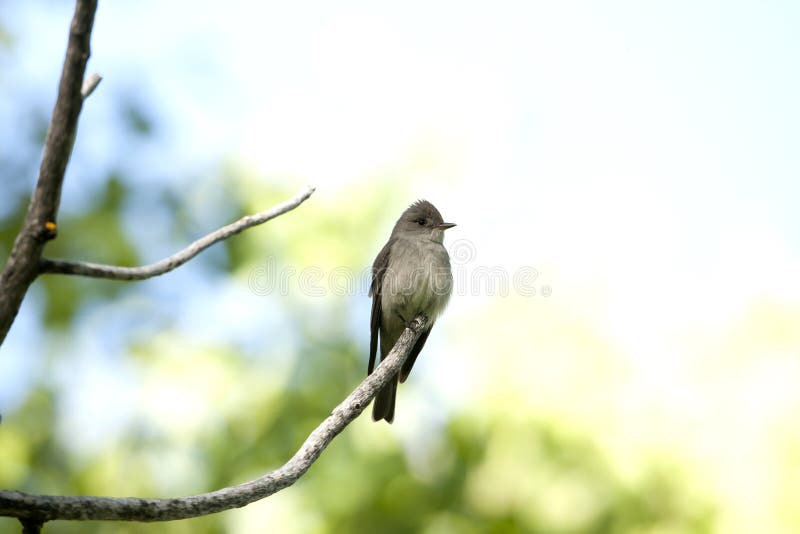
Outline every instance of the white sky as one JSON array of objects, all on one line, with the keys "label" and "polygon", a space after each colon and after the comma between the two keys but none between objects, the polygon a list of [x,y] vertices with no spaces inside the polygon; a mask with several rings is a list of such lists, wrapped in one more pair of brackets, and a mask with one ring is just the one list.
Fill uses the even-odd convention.
[{"label": "white sky", "polygon": [[[496,2],[489,8],[478,2],[356,2],[230,3],[178,2],[104,2],[98,11],[90,68],[103,73],[105,90],[93,96],[92,106],[100,107],[131,79],[143,79],[146,92],[158,102],[168,144],[154,160],[191,163],[233,153],[265,175],[286,176],[321,187],[319,194],[393,170],[408,169],[414,196],[430,196],[452,220],[470,223],[466,231],[484,256],[507,262],[595,260],[630,263],[629,247],[635,243],[678,262],[708,263],[733,233],[754,232],[797,254],[800,236],[794,208],[800,164],[800,71],[798,67],[800,7],[793,2],[604,2]],[[49,87],[61,61],[70,1],[58,6],[21,5],[14,14],[24,29],[18,35],[24,78],[32,86]],[[530,254],[494,238],[499,232],[518,241],[532,240]]]}]

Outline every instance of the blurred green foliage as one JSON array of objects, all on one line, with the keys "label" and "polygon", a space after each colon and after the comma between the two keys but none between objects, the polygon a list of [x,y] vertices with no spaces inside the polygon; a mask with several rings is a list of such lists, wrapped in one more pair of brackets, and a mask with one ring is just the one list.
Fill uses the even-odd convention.
[{"label": "blurred green foliage", "polygon": [[[646,466],[638,483],[629,486],[618,478],[588,437],[532,418],[484,419],[478,414],[461,414],[446,423],[429,451],[431,471],[421,474],[410,466],[404,449],[387,433],[375,436],[375,426],[363,418],[336,440],[298,485],[284,491],[298,494],[304,508],[319,519],[319,524],[308,530],[285,524],[284,532],[539,532],[574,533],[637,532],[711,532],[713,508],[690,498],[683,481],[663,465]],[[161,495],[159,478],[174,476],[158,457],[184,457],[190,464],[197,487],[180,482],[185,470],[175,469],[177,492],[204,491],[242,481],[283,463],[361,374],[362,354],[346,338],[322,347],[305,346],[287,380],[269,383],[265,378],[249,377],[254,372],[233,352],[207,349],[175,368],[159,368],[163,380],[179,379],[189,366],[205,368],[210,378],[245,392],[221,419],[204,421],[188,440],[160,431],[146,420],[131,426],[124,437],[96,457],[80,462],[66,454],[51,430],[56,426],[53,393],[41,388],[31,391],[28,401],[4,423],[0,446],[11,454],[4,458],[1,485],[30,491],[68,494]],[[48,532],[227,532],[233,511],[204,518],[158,525],[60,522],[48,525]],[[325,380],[332,375],[343,375],[349,380]],[[268,376],[266,366],[259,365],[263,377]],[[371,448],[378,439],[387,442]]]},{"label": "blurred green foliage", "polygon": [[[621,479],[588,434],[528,414],[508,413],[506,417],[467,412],[452,415],[423,446],[424,470],[411,464],[409,453],[393,433],[363,417],[337,438],[310,471],[293,487],[286,490],[298,504],[288,512],[304,515],[295,522],[282,519],[279,527],[268,511],[260,521],[236,517],[244,511],[231,511],[204,518],[161,524],[53,522],[46,532],[250,532],[260,523],[283,532],[351,533],[523,533],[710,532],[715,514],[711,504],[690,497],[686,481],[662,464],[644,465],[635,484]],[[254,477],[287,461],[308,434],[364,375],[363,341],[350,338],[339,305],[321,302],[307,303],[294,297],[282,302],[299,342],[288,359],[280,360],[270,346],[255,360],[232,345],[202,346],[165,326],[158,337],[133,344],[120,357],[132,360],[138,371],[142,394],[157,407],[134,419],[113,442],[88,456],[66,447],[59,432],[58,388],[44,379],[28,392],[27,400],[6,418],[0,430],[0,486],[38,493],[164,496],[207,491]],[[357,247],[351,235],[375,235],[386,222],[379,206],[387,204],[387,193],[346,206],[340,213],[337,201],[324,205],[312,202],[298,212],[226,242],[232,276],[260,262],[265,248],[287,262],[327,261],[348,265],[367,262],[372,251]],[[58,256],[84,257],[91,251],[93,261],[134,264],[139,258],[120,221],[120,211],[133,192],[112,175],[104,191],[84,214],[61,222],[62,234],[47,251]],[[46,293],[42,331],[69,329],[76,312],[91,302],[114,300],[123,286],[67,277],[46,277],[39,281]],[[239,214],[265,207],[286,196],[285,189],[264,188],[238,181]],[[173,390],[173,401],[189,410],[184,416],[159,413],[157,397]],[[0,531],[19,531],[13,520],[0,520]],[[74,354],[60,353],[53,358],[69,360]]]}]

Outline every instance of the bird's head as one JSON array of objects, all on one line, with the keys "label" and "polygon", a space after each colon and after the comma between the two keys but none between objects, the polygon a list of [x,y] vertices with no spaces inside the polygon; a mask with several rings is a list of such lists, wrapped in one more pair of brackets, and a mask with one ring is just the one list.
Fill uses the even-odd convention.
[{"label": "bird's head", "polygon": [[432,240],[439,242],[443,242],[444,235],[444,230],[456,226],[454,223],[445,223],[440,213],[434,205],[425,200],[418,200],[407,208],[403,213],[397,222],[392,233],[393,236],[400,234],[423,237],[427,237]]}]

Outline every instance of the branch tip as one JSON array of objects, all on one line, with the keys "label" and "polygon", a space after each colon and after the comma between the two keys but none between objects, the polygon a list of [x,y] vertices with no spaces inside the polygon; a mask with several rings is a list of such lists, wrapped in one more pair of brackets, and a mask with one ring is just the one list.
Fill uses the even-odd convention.
[{"label": "branch tip", "polygon": [[250,228],[264,223],[296,208],[311,196],[315,189],[309,186],[290,199],[268,210],[252,215],[248,215],[209,234],[197,240],[184,249],[169,257],[148,265],[137,267],[125,267],[64,260],[42,258],[39,263],[39,274],[65,274],[126,281],[142,280],[161,275],[173,270],[182,265],[210,246]]}]

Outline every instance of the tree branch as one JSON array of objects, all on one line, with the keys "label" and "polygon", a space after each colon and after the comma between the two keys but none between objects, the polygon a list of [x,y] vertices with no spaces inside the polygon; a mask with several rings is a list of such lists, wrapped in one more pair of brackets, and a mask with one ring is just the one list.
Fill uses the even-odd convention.
[{"label": "tree branch", "polygon": [[290,199],[266,211],[244,217],[197,240],[181,251],[169,257],[148,265],[137,267],[124,267],[90,263],[50,259],[43,258],[39,264],[39,272],[43,274],[65,274],[127,281],[148,279],[168,272],[182,265],[207,248],[216,243],[250,228],[264,223],[297,207],[312,195],[316,188],[309,186]]},{"label": "tree branch", "polygon": [[186,497],[159,499],[59,496],[33,495],[15,491],[0,491],[0,515],[40,521],[60,520],[107,520],[148,522],[176,520],[206,515],[244,506],[269,496],[293,484],[305,473],[331,441],[365,409],[378,392],[399,371],[427,322],[426,317],[418,316],[402,334],[387,357],[308,437],[292,458],[282,466],[254,480],[208,493]]},{"label": "tree branch", "polygon": [[56,236],[56,221],[65,171],[72,149],[83,99],[81,91],[86,65],[90,54],[90,38],[97,4],[97,0],[78,0],[71,24],[66,56],[62,71],[57,98],[46,137],[37,186],[22,227],[16,239],[5,267],[0,277],[0,344],[4,340],[17,314],[28,288],[38,274],[39,262],[45,243]]}]

